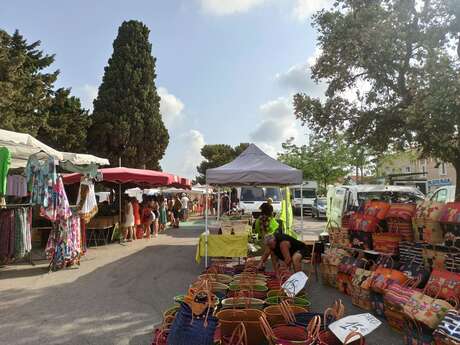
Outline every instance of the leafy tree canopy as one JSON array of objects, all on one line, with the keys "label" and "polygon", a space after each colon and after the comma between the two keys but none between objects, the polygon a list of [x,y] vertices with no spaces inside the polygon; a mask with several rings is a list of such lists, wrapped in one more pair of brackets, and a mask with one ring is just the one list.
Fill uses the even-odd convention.
[{"label": "leafy tree canopy", "polygon": [[122,23],[118,31],[118,35],[113,44],[113,53],[105,70],[102,83],[99,88],[98,96],[94,102],[94,109],[88,139],[89,144],[88,149],[101,156],[109,158],[112,163],[118,162],[118,157],[122,157],[123,165],[129,167],[155,169],[160,169],[159,162],[163,156],[169,141],[169,134],[163,122],[160,112],[160,102],[155,83],[156,74],[155,69],[156,59],[151,56],[152,46],[149,42],[149,29],[141,22],[132,20]]},{"label": "leafy tree canopy", "polygon": [[331,140],[318,137],[312,137],[308,146],[304,145],[299,147],[293,144],[293,138],[282,144],[283,152],[278,154],[278,159],[287,164],[303,171],[303,178],[306,180],[314,180],[318,182],[323,192],[327,187],[327,185],[335,183],[338,179],[346,176],[349,172],[350,152],[348,146],[341,136],[338,136]]},{"label": "leafy tree canopy", "polygon": [[203,184],[206,182],[206,170],[211,168],[215,168],[221,166],[230,162],[242,153],[249,145],[248,143],[241,143],[234,147],[224,144],[204,145],[201,150],[201,154],[204,159],[197,168],[199,175],[196,179],[197,182]]},{"label": "leafy tree canopy", "polygon": [[17,30],[11,35],[0,29],[0,124],[3,129],[28,133],[35,136],[46,121],[48,109],[51,103],[53,91],[53,85],[60,71],[48,72],[49,68],[54,61],[54,55],[47,55],[40,50],[40,40],[29,44]]},{"label": "leafy tree canopy", "polygon": [[86,152],[86,145],[87,131],[90,125],[90,118],[87,110],[82,109],[79,99],[70,95],[70,89],[61,88],[54,92],[48,109],[47,120],[40,128],[37,135],[38,139],[58,150],[66,152],[73,152],[82,153]]},{"label": "leafy tree canopy", "polygon": [[[459,58],[460,6],[457,0],[428,0],[424,1],[406,0],[337,0],[331,10],[319,12],[314,18],[314,26],[319,31],[318,45],[322,52],[312,69],[314,79],[329,82],[325,101],[300,93],[294,97],[296,116],[322,137],[327,138],[338,133],[345,133],[350,140],[368,145],[380,152],[390,149],[401,149],[416,148],[425,156],[429,155],[452,163],[460,173],[460,138],[459,134],[460,118],[460,64]],[[351,92],[356,94],[357,102],[345,96]],[[460,197],[460,181],[457,181],[457,196]]]}]

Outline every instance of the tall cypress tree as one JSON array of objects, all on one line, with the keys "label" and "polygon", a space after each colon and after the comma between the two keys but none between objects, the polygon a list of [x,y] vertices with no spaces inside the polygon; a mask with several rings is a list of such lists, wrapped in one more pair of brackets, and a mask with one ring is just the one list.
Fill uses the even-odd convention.
[{"label": "tall cypress tree", "polygon": [[160,113],[160,98],[157,93],[155,82],[155,64],[156,60],[151,54],[152,47],[148,40],[149,30],[144,24],[138,21],[130,21],[122,23],[118,31],[118,35],[113,44],[113,53],[106,66],[102,83],[99,88],[98,95],[94,102],[92,121],[88,136],[88,149],[101,156],[109,158],[112,164],[116,165],[121,155],[123,166],[141,168],[160,169],[159,161],[163,156],[169,141],[169,136]]}]

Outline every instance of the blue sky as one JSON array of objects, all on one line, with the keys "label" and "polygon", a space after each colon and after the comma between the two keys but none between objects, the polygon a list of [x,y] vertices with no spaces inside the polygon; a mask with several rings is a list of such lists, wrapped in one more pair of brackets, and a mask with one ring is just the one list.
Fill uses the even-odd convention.
[{"label": "blue sky", "polygon": [[308,79],[308,64],[312,62],[316,53],[315,36],[309,18],[315,11],[330,4],[330,0],[126,0],[33,1],[17,0],[0,2],[0,27],[10,32],[17,28],[30,41],[41,40],[43,50],[56,54],[55,68],[61,71],[57,86],[71,87],[74,95],[80,97],[85,107],[91,107],[109,57],[112,53],[112,44],[121,21],[134,19],[143,21],[151,30],[150,40],[153,45],[153,54],[157,59],[157,85],[162,101],[161,106],[164,119],[170,133],[170,144],[162,163],[164,170],[192,177],[196,174],[195,166],[202,160],[199,151],[203,144],[225,143],[235,145],[241,142],[254,142],[272,156],[280,149],[280,144],[292,135],[298,143],[306,143],[305,131],[292,115],[292,94],[299,90],[320,96],[324,89]]}]

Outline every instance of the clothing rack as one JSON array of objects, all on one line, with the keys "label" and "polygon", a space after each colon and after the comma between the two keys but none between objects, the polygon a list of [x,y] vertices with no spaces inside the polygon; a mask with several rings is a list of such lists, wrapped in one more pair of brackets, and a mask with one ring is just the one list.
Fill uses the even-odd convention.
[{"label": "clothing rack", "polygon": [[[31,207],[34,205],[30,203],[25,203],[23,204],[9,204],[3,205],[0,207],[0,211],[3,209],[8,209],[24,207]],[[19,262],[24,259],[27,258],[30,265],[35,266],[35,264],[32,257],[32,250],[23,258],[18,260]],[[31,230],[32,232],[32,229]]]},{"label": "clothing rack", "polygon": [[33,204],[29,203],[25,203],[23,204],[7,204],[2,206],[2,208],[15,208],[24,207],[33,206]]}]

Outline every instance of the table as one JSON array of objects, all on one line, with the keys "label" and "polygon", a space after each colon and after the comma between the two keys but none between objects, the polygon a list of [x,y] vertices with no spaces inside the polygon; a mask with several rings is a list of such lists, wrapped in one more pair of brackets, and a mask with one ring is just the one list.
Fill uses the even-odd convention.
[{"label": "table", "polygon": [[[248,235],[222,235],[208,234],[208,257],[226,257],[230,258],[239,257],[247,257],[248,251]],[[205,256],[205,232],[200,235],[198,246],[197,244],[196,259],[197,263],[200,263],[201,258]]]},{"label": "table", "polygon": [[107,246],[110,235],[110,231],[118,221],[118,216],[101,216],[93,218],[86,226],[87,230],[89,234],[87,241],[87,247],[93,241],[96,247],[98,246],[98,242],[102,242]]}]

